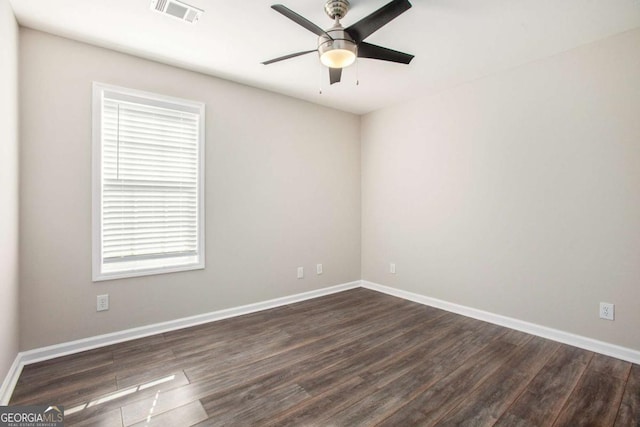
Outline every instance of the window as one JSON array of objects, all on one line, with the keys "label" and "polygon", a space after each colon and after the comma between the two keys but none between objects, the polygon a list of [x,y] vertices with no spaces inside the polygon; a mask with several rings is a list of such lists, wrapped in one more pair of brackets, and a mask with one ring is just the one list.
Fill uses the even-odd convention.
[{"label": "window", "polygon": [[93,90],[93,280],[95,281],[204,268],[204,196],[203,187],[204,165],[204,104],[95,83]]}]

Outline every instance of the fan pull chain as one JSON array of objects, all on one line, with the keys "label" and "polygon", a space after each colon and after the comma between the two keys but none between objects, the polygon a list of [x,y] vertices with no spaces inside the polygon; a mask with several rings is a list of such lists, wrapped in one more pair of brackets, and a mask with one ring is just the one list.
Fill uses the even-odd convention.
[{"label": "fan pull chain", "polygon": [[356,58],[356,86],[359,86],[359,62]]},{"label": "fan pull chain", "polygon": [[323,72],[322,74],[323,68],[321,64],[319,66],[319,95],[321,95],[323,94],[322,89],[322,82]]}]

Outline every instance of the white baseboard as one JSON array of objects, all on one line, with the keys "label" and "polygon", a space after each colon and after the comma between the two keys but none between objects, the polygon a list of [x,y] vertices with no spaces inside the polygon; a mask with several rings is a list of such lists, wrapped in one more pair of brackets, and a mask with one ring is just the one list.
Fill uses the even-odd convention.
[{"label": "white baseboard", "polygon": [[433,307],[494,324],[517,330],[544,338],[620,359],[640,365],[640,351],[635,350],[586,337],[555,329],[469,307],[406,291],[370,282],[362,280],[362,287]]},{"label": "white baseboard", "polygon": [[231,308],[174,320],[144,326],[44,347],[18,353],[14,362],[0,390],[0,404],[6,405],[10,399],[22,369],[26,365],[63,356],[131,340],[220,320],[265,310],[360,287],[360,280],[343,284],[246,305]]},{"label": "white baseboard", "polygon": [[0,405],[5,406],[9,403],[11,396],[16,385],[23,368],[24,364],[20,360],[20,354],[18,354],[15,359],[8,372],[4,380],[0,386]]},{"label": "white baseboard", "polygon": [[29,364],[122,342],[229,318],[273,308],[352,289],[362,287],[462,315],[502,326],[613,357],[640,365],[640,351],[627,348],[512,318],[394,288],[366,281],[352,282],[270,300],[174,320],[87,338],[18,353],[0,388],[0,405],[7,405],[24,366]]}]

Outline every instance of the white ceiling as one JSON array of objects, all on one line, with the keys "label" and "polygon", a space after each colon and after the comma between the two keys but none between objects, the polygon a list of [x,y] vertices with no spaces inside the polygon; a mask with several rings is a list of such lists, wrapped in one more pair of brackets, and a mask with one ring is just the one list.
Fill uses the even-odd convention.
[{"label": "white ceiling", "polygon": [[[640,26],[640,0],[411,0],[414,7],[368,38],[369,42],[416,55],[410,66],[365,59],[344,71],[341,84],[329,86],[327,69],[320,65],[317,55],[311,54],[266,66],[259,64],[264,60],[316,47],[317,36],[269,8],[272,3],[279,2],[324,28],[333,24],[323,11],[324,0],[184,0],[206,11],[195,26],[149,11],[149,0],[10,0],[21,25],[175,65],[359,114],[369,112],[418,95],[429,94],[506,69],[548,56]],[[347,27],[391,0],[350,0],[352,7],[342,23]],[[361,83],[356,87],[356,73]]]}]

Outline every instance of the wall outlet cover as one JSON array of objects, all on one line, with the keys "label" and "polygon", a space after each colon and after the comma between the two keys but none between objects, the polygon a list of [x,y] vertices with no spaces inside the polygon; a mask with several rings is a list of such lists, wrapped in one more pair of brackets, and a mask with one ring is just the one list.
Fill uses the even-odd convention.
[{"label": "wall outlet cover", "polygon": [[601,302],[600,305],[599,313],[599,317],[602,319],[609,320],[614,320],[614,312],[615,308],[614,304],[610,303]]},{"label": "wall outlet cover", "polygon": [[98,295],[97,298],[97,311],[105,311],[109,309],[109,296],[110,295],[107,294],[103,295]]}]

